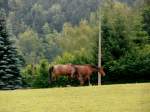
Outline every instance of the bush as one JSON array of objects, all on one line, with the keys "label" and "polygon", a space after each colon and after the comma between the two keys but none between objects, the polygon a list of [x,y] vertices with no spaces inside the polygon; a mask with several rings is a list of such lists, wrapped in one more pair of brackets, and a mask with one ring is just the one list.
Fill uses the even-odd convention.
[{"label": "bush", "polygon": [[21,74],[22,74],[25,84],[28,86],[36,88],[44,88],[49,86],[48,81],[48,67],[49,65],[47,60],[41,60],[39,64],[35,65],[28,65],[23,69],[22,70]]},{"label": "bush", "polygon": [[[105,66],[107,69],[107,76],[105,80],[105,82],[121,83],[134,82],[143,82],[148,81],[150,80],[149,76],[150,72],[149,73],[150,69],[150,46],[148,46],[150,45],[146,46],[142,49],[138,49],[127,54],[125,55],[127,56],[123,57],[117,61],[108,62]],[[147,52],[142,52],[145,51]]]},{"label": "bush", "polygon": [[53,64],[66,64],[70,63],[75,64],[92,64],[90,63],[94,64],[94,57],[88,52],[83,48],[82,49],[74,51],[73,53],[64,52],[61,56],[56,57],[52,63]]},{"label": "bush", "polygon": [[[48,80],[49,71],[48,73],[49,65],[47,60],[41,60],[39,64],[33,65],[34,64],[28,65],[24,68],[22,69],[21,74],[23,78],[23,80],[25,87],[39,88],[54,87],[64,87],[68,85],[73,85],[75,86],[79,84],[79,82],[75,80],[71,79],[71,80],[64,76],[58,78],[57,81],[53,81],[51,85],[49,85]],[[66,60],[62,60],[63,59],[59,58],[59,61],[63,62],[62,61],[65,63],[65,62],[67,59],[66,57]],[[58,60],[57,61],[59,64]]]}]

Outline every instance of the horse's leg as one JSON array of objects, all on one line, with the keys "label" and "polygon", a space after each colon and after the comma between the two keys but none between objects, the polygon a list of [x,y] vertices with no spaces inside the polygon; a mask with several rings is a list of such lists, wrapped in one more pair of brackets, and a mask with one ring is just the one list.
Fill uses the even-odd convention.
[{"label": "horse's leg", "polygon": [[90,80],[90,76],[88,76],[88,80],[89,86],[91,85]]},{"label": "horse's leg", "polygon": [[80,80],[80,86],[83,86],[84,85],[84,81],[82,80]]},{"label": "horse's leg", "polygon": [[52,74],[52,81],[56,81],[57,80],[57,76],[54,74]]},{"label": "horse's leg", "polygon": [[71,78],[75,77],[74,76],[74,71],[72,69],[71,74]]},{"label": "horse's leg", "polygon": [[69,82],[67,85],[68,87],[71,86],[72,82],[72,78],[69,76],[67,77]]},{"label": "horse's leg", "polygon": [[71,71],[71,78],[74,78],[75,76],[76,68],[74,66]]},{"label": "horse's leg", "polygon": [[80,86],[83,86],[84,85],[84,81],[82,75],[80,73],[79,76]]}]

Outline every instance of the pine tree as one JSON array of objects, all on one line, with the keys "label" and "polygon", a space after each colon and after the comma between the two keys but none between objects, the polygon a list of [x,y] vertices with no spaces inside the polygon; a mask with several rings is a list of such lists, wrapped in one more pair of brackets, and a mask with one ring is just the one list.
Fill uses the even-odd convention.
[{"label": "pine tree", "polygon": [[22,79],[19,73],[19,60],[16,49],[13,45],[11,41],[10,42],[6,27],[6,18],[5,14],[0,11],[0,89],[14,89],[21,88],[22,86]]}]

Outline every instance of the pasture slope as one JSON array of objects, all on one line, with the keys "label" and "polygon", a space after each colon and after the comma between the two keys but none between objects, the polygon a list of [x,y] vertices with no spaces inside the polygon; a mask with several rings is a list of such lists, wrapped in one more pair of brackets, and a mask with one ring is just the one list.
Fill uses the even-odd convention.
[{"label": "pasture slope", "polygon": [[81,87],[74,87],[60,88],[38,89],[19,90],[7,91],[0,91],[0,112],[150,112],[150,83],[143,83],[139,84],[132,84],[110,85],[97,86]]}]

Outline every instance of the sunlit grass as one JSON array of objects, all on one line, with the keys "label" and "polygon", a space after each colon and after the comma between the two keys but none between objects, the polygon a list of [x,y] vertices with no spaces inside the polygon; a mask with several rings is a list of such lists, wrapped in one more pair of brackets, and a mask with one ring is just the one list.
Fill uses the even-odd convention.
[{"label": "sunlit grass", "polygon": [[73,87],[63,88],[43,89],[32,89],[26,90],[4,91],[0,91],[0,112],[150,112],[150,83],[146,83],[144,84],[133,84],[111,85],[100,86],[80,87]]}]

